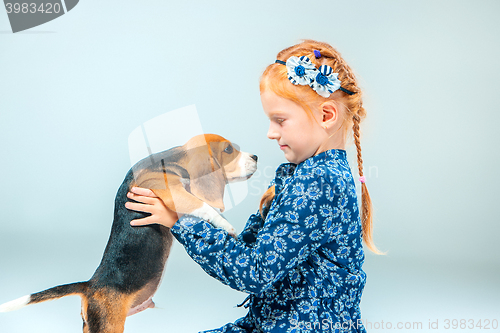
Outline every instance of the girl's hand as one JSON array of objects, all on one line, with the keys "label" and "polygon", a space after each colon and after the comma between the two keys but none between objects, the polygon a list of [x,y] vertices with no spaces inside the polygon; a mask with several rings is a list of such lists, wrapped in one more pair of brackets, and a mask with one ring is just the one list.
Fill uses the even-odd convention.
[{"label": "girl's hand", "polygon": [[127,193],[127,197],[138,202],[139,203],[131,202],[126,202],[124,206],[128,209],[152,214],[150,216],[143,218],[133,220],[129,223],[133,226],[142,226],[152,224],[159,224],[169,228],[171,228],[182,215],[175,212],[166,207],[161,199],[160,199],[149,189],[137,187],[133,187],[130,192]]}]

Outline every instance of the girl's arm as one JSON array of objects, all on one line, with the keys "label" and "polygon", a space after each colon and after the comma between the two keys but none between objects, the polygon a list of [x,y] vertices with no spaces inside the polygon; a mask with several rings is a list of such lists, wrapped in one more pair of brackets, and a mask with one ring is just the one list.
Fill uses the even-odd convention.
[{"label": "girl's arm", "polygon": [[[183,244],[187,252],[207,273],[233,288],[245,292],[261,295],[270,287],[292,271],[300,264],[310,258],[311,253],[324,243],[330,242],[347,230],[359,233],[359,220],[349,218],[354,208],[355,198],[349,197],[345,192],[338,195],[326,195],[326,193],[334,193],[333,186],[321,177],[317,176],[306,181],[297,181],[287,186],[285,192],[278,195],[277,204],[270,212],[264,224],[257,234],[253,245],[234,239],[226,231],[214,227],[205,221],[186,215],[173,225],[171,231],[178,241]],[[332,259],[349,252],[351,244],[347,244],[336,253],[327,253]],[[342,206],[338,208],[340,201]]]},{"label": "girl's arm", "polygon": [[[162,200],[160,199],[149,189],[137,187],[133,187],[127,195],[128,198],[137,202],[128,202],[125,204],[126,208],[137,211],[148,213],[152,214],[145,218],[130,221],[132,226],[141,226],[151,224],[159,224],[171,228],[182,215],[171,210],[163,204]],[[257,213],[250,216],[244,229],[238,236],[239,240],[250,244],[255,242],[257,233],[259,229],[263,224],[263,220],[258,211]]]}]

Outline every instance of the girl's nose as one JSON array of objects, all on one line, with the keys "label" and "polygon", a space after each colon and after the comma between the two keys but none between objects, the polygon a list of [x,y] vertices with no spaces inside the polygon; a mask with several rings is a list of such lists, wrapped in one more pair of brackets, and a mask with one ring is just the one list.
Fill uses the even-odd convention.
[{"label": "girl's nose", "polygon": [[272,123],[269,127],[267,134],[267,137],[272,140],[280,138],[279,137],[279,135],[277,131],[273,128]]}]

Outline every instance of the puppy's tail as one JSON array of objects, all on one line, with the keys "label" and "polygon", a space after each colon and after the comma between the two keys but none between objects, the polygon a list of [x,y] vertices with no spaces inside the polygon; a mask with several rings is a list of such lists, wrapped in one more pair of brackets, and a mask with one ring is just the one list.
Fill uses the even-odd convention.
[{"label": "puppy's tail", "polygon": [[63,285],[57,286],[46,290],[29,295],[27,295],[9,302],[0,305],[0,312],[5,312],[17,310],[27,305],[38,303],[55,299],[71,295],[78,295],[82,296],[85,295],[87,288],[87,282],[79,282]]}]

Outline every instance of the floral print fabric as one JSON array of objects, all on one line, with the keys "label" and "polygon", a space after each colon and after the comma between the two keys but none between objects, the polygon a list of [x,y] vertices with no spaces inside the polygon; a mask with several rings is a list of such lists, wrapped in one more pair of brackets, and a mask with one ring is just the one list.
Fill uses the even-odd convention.
[{"label": "floral print fabric", "polygon": [[364,257],[361,226],[354,182],[344,150],[334,149],[318,154],[297,165],[289,163],[281,164],[271,185],[275,185],[275,196],[265,220],[258,213],[251,215],[242,233],[235,239],[225,231],[197,218],[184,215],[170,230],[187,252],[207,273],[232,288],[249,294],[248,314],[235,322],[207,332],[294,332],[366,332],[361,322],[359,304],[366,277],[362,269]]}]

